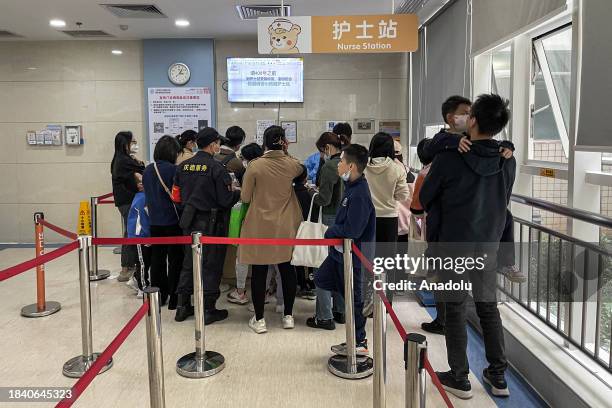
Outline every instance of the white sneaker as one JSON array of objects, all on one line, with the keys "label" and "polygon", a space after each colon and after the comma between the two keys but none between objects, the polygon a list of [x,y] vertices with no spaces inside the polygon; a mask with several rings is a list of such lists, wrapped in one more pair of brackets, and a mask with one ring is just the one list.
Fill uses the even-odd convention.
[{"label": "white sneaker", "polygon": [[284,313],[284,304],[277,304],[275,308],[276,313]]},{"label": "white sneaker", "polygon": [[267,331],[266,323],[264,318],[260,319],[261,320],[256,320],[256,316],[254,316],[250,319],[249,323],[249,327],[256,333],[259,334],[266,333]]},{"label": "white sneaker", "polygon": [[139,290],[138,291],[136,295],[136,298],[141,299],[143,298],[143,291]]},{"label": "white sneaker", "polygon": [[137,283],[136,279],[132,276],[126,283],[126,285],[136,292],[139,292],[140,290]]},{"label": "white sneaker", "polygon": [[227,300],[231,303],[240,304],[238,305],[243,305],[249,302],[248,298],[246,294],[246,291],[241,294],[239,293],[237,289],[234,289],[234,290],[227,294]]},{"label": "white sneaker", "polygon": [[286,329],[293,329],[294,327],[294,320],[293,316],[289,315],[285,315],[282,319],[283,328]]}]

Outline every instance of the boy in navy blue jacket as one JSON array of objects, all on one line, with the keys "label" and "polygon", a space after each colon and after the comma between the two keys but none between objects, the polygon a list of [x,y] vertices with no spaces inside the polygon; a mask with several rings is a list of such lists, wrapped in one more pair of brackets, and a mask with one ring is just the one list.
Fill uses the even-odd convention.
[{"label": "boy in navy blue jacket", "polygon": [[[357,144],[353,144],[343,149],[338,167],[338,173],[345,183],[344,195],[336,214],[335,223],[326,231],[325,238],[345,238],[352,239],[356,246],[362,250],[364,244],[372,244],[375,240],[375,232],[376,216],[367,181],[362,174],[368,163],[368,152],[366,148]],[[344,296],[344,273],[342,247],[331,247],[327,258],[315,274],[315,285],[325,290],[336,291]],[[363,314],[362,283],[362,273],[361,262],[353,253],[353,290],[356,342],[356,354],[363,356],[368,354],[365,326],[366,320]],[[340,355],[346,355],[346,344],[342,343],[331,347],[333,353]]]}]

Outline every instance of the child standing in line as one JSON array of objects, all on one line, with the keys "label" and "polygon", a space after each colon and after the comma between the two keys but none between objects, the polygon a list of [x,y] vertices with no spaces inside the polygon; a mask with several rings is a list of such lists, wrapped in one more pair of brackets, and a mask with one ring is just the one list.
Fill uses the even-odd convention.
[{"label": "child standing in line", "polygon": [[[368,183],[363,174],[368,162],[368,151],[364,146],[352,144],[343,149],[338,167],[338,173],[345,184],[344,194],[337,212],[334,224],[330,226],[326,233],[325,238],[350,238],[358,248],[362,249],[363,245],[374,242],[376,231],[376,215],[369,188]],[[319,288],[338,292],[344,297],[344,276],[343,255],[337,247],[331,247],[328,256],[315,274],[315,285]],[[362,272],[360,260],[353,253],[353,292],[356,344],[356,354],[361,356],[368,355],[368,350],[365,327],[366,320],[363,314],[362,282]],[[347,355],[347,349],[346,342],[331,347],[332,352],[339,355]]]}]

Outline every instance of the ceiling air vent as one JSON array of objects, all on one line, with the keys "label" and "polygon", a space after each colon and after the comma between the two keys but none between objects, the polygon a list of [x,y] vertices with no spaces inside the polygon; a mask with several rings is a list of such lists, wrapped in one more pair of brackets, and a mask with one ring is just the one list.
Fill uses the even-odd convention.
[{"label": "ceiling air vent", "polygon": [[154,5],[150,4],[99,4],[114,15],[120,18],[167,18],[167,16],[158,8]]},{"label": "ceiling air vent", "polygon": [[280,5],[249,5],[247,6],[236,6],[236,8],[240,18],[243,20],[255,20],[260,17],[274,17],[291,16],[291,6],[287,5],[284,6],[284,15],[283,12],[283,7]]},{"label": "ceiling air vent", "polygon": [[93,38],[114,37],[112,35],[100,30],[64,30],[63,33],[70,36],[74,38]]},{"label": "ceiling air vent", "polygon": [[404,0],[400,5],[395,8],[395,13],[400,14],[407,14],[416,13],[423,7],[427,0]]},{"label": "ceiling air vent", "polygon": [[22,38],[23,37],[19,35],[5,30],[0,30],[0,39],[20,38]]}]

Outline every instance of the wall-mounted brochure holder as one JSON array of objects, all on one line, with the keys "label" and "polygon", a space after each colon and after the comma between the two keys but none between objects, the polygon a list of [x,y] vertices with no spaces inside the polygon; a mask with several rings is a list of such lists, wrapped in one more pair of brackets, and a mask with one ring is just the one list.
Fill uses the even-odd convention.
[{"label": "wall-mounted brochure holder", "polygon": [[66,145],[71,146],[79,145],[83,144],[82,133],[82,125],[67,125],[64,126]]}]

